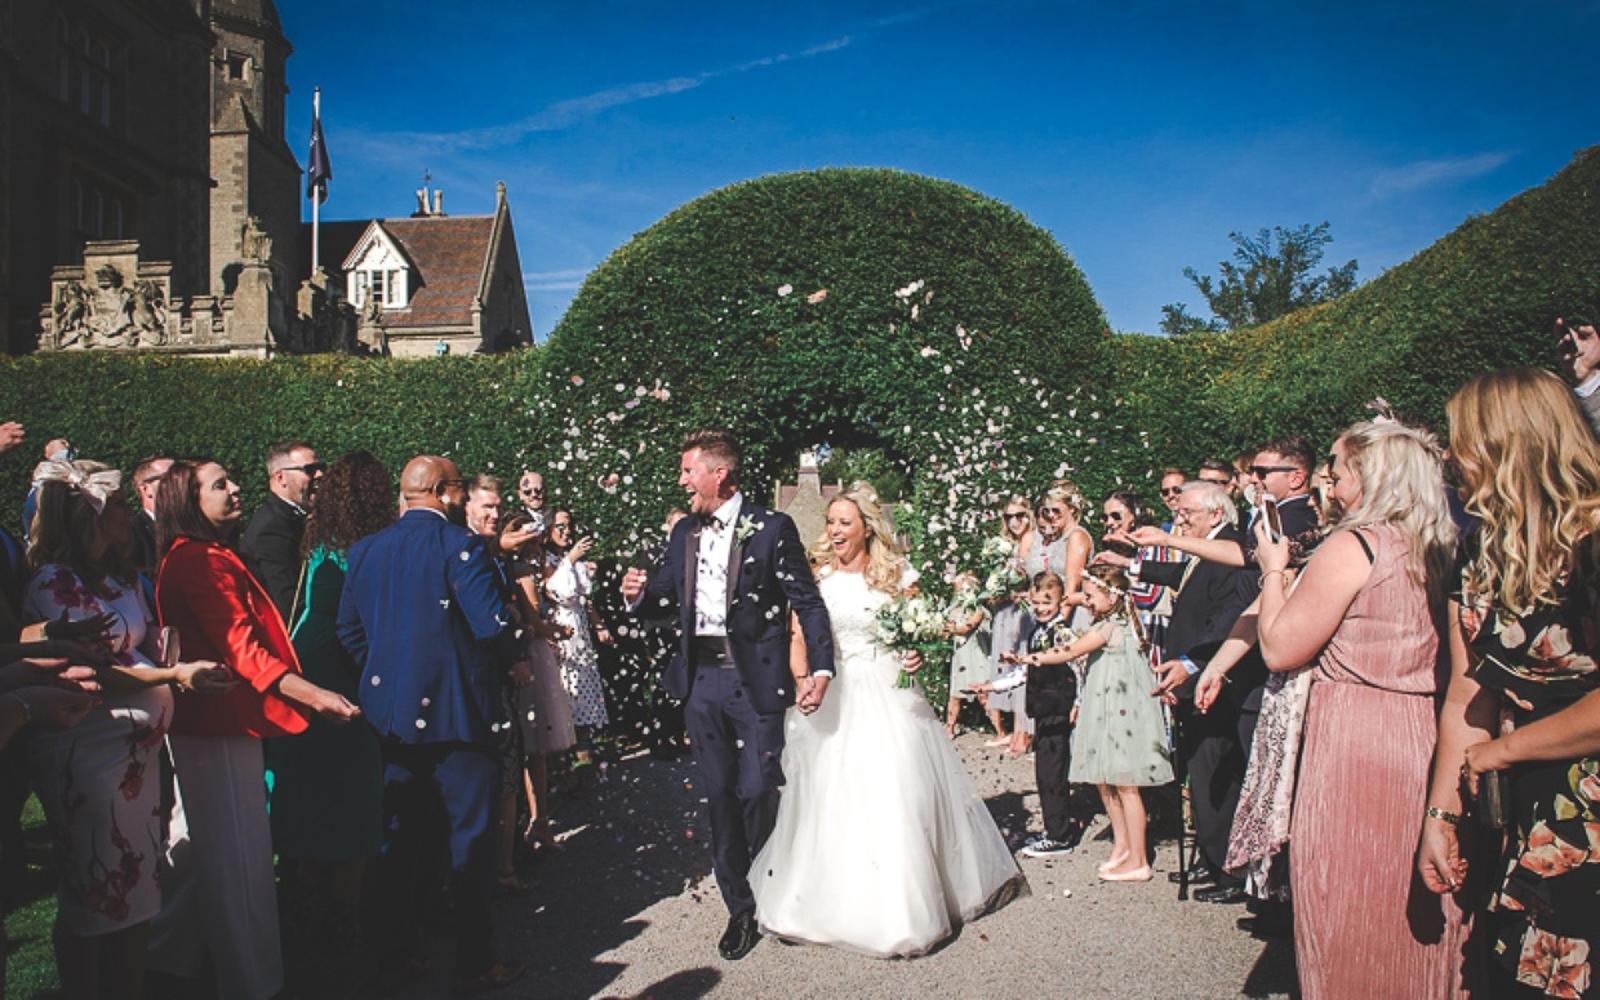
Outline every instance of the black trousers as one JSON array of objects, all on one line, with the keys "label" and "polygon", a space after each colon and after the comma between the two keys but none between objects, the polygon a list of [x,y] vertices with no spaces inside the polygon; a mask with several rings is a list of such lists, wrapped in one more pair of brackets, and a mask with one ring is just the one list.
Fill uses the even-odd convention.
[{"label": "black trousers", "polygon": [[737,670],[715,665],[699,666],[685,706],[685,721],[700,779],[700,786],[707,799],[712,831],[713,866],[726,907],[733,916],[754,911],[755,903],[747,880],[751,863],[774,829],[783,777],[780,761],[784,745],[784,712],[760,713],[750,703]]},{"label": "black trousers", "polygon": [[1068,716],[1046,716],[1035,719],[1034,743],[1036,782],[1040,798],[1045,836],[1054,841],[1068,841],[1076,825],[1071,813],[1071,798],[1069,780],[1071,757],[1070,740],[1072,729]]},{"label": "black trousers", "polygon": [[[1189,778],[1197,841],[1206,862],[1215,872],[1222,873],[1247,761],[1240,737],[1240,713],[1236,707],[1219,698],[1206,714],[1198,714],[1189,704],[1183,726],[1185,762]],[[1222,874],[1219,884],[1231,884],[1239,880]]]}]

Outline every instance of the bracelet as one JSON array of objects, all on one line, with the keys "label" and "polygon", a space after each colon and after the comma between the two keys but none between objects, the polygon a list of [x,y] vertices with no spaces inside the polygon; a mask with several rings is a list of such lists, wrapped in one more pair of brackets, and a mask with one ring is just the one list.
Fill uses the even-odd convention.
[{"label": "bracelet", "polygon": [[19,695],[12,692],[7,692],[4,697],[14,702],[20,706],[23,712],[23,726],[33,723],[33,716],[31,708],[28,702]]},{"label": "bracelet", "polygon": [[1275,569],[1266,571],[1261,573],[1259,581],[1260,586],[1264,587],[1264,582],[1267,577],[1275,575],[1286,576],[1288,570],[1284,569]]},{"label": "bracelet", "polygon": [[1437,807],[1430,806],[1425,811],[1425,817],[1436,819],[1451,826],[1459,826],[1462,818],[1459,814],[1452,813]]}]

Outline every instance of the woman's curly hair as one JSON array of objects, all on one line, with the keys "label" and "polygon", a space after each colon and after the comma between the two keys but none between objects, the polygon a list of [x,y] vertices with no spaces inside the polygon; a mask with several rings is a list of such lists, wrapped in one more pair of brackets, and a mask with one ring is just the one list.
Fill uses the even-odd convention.
[{"label": "woman's curly hair", "polygon": [[347,551],[353,543],[390,525],[395,520],[396,502],[396,484],[386,468],[369,451],[357,450],[345,454],[329,467],[319,484],[313,509],[308,518],[302,544],[302,552],[308,554],[320,546],[337,551]]}]

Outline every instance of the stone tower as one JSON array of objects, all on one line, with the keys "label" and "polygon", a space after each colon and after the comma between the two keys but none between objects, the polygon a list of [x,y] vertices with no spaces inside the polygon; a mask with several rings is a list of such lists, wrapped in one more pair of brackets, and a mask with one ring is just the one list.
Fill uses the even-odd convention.
[{"label": "stone tower", "polygon": [[284,34],[273,0],[209,0],[208,20],[216,39],[211,68],[210,168],[214,186],[210,195],[210,293],[217,295],[232,293],[237,285],[242,234],[253,216],[270,239],[272,268],[280,289],[292,288],[306,271],[298,257],[300,167],[284,140],[286,62],[293,49]]}]

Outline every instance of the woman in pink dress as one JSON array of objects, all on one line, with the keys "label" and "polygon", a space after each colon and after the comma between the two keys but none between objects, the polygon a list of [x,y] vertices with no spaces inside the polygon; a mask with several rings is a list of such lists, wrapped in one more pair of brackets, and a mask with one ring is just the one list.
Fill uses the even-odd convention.
[{"label": "woman in pink dress", "polygon": [[1261,650],[1269,669],[1280,672],[1315,663],[1290,830],[1297,966],[1305,999],[1356,997],[1447,997],[1463,992],[1467,922],[1454,899],[1429,893],[1416,873],[1412,859],[1425,808],[1430,765],[1437,740],[1436,701],[1446,682],[1439,654],[1439,630],[1456,538],[1443,491],[1441,451],[1429,433],[1391,421],[1356,424],[1339,438],[1330,457],[1334,496],[1346,512],[1311,558],[1292,594],[1288,585],[1289,544],[1271,541],[1259,523],[1257,559],[1263,568],[1259,631]]}]

